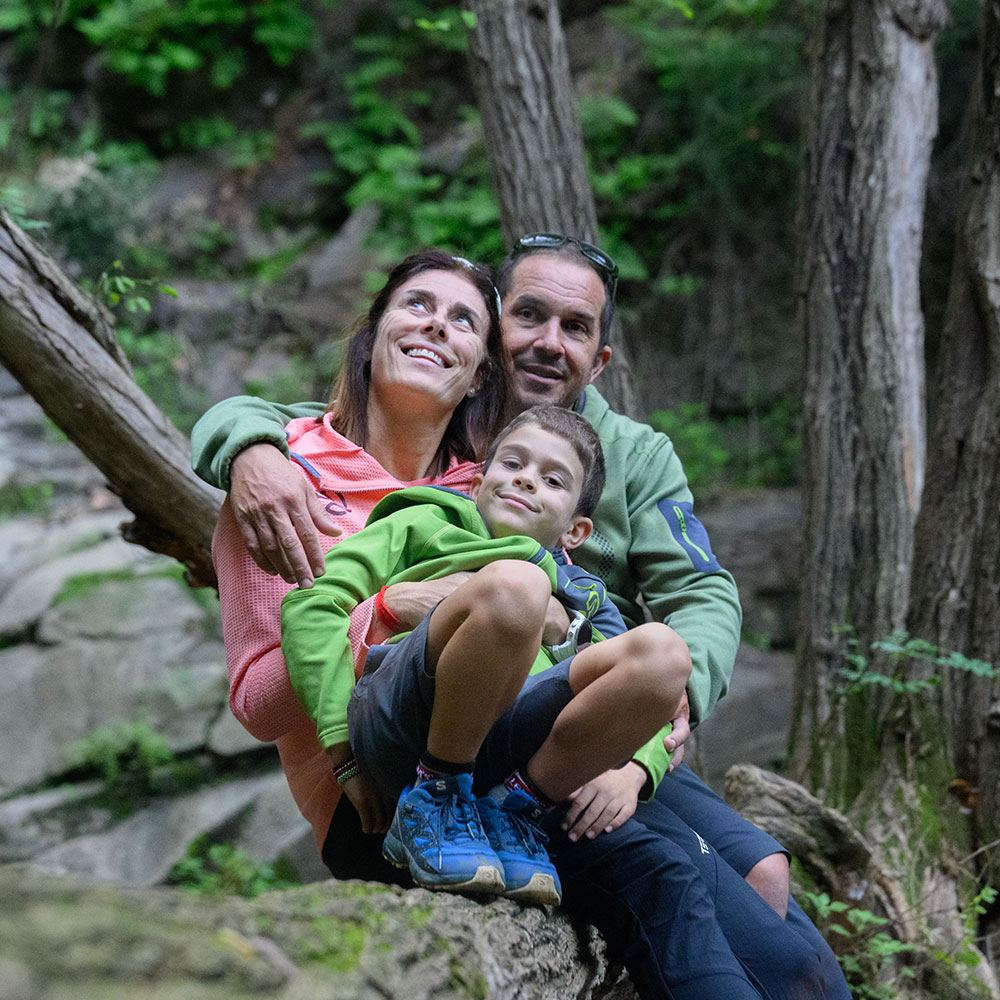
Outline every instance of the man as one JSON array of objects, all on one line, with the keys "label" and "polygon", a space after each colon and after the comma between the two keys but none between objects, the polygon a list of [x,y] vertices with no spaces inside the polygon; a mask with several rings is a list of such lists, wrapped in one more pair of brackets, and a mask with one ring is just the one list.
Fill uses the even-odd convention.
[{"label": "man", "polygon": [[[668,437],[612,411],[592,384],[611,358],[609,336],[617,277],[615,263],[598,247],[557,233],[523,236],[498,270],[503,336],[513,362],[513,390],[518,410],[543,402],[575,408],[599,431],[608,469],[607,486],[594,516],[595,532],[573,555],[578,565],[602,578],[629,626],[642,622],[646,613],[668,624],[686,641],[691,657],[690,716],[676,718],[660,753],[651,753],[588,783],[576,792],[560,826],[572,849],[555,832],[552,847],[569,900],[579,886],[577,912],[598,925],[626,954],[640,990],[656,996],[660,980],[656,967],[671,953],[679,961],[687,950],[657,939],[667,934],[658,917],[659,901],[644,894],[644,877],[657,856],[646,831],[670,835],[668,812],[699,832],[698,842],[713,866],[717,863],[705,840],[784,918],[787,906],[797,929],[823,963],[837,965],[814,929],[789,899],[787,857],[776,843],[736,815],[684,766],[678,765],[690,727],[703,721],[727,689],[738,645],[741,612],[733,579],[713,558],[706,534],[695,517],[684,471]],[[245,401],[221,404],[203,418],[193,433],[196,470],[208,481],[227,489],[251,553],[262,567],[304,587],[325,567],[316,532],[337,533],[335,508],[325,508],[279,450],[285,444],[279,427],[290,417],[320,412],[321,407],[285,409]],[[436,584],[397,584],[383,594],[390,615],[411,628],[457,581]],[[829,970],[830,995],[848,995],[833,970]],[[656,789],[656,797],[647,804],[637,800]],[[565,631],[568,618],[552,625]]]}]

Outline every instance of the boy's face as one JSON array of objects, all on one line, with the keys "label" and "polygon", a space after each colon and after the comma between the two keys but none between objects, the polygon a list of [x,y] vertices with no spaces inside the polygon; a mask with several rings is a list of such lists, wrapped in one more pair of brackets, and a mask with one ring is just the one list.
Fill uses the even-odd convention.
[{"label": "boy's face", "polygon": [[584,478],[583,464],[570,442],[530,422],[518,428],[502,440],[489,467],[475,477],[470,492],[485,522],[495,537],[525,535],[534,539],[547,548],[574,548],[586,540],[592,529],[591,519],[575,514]]}]

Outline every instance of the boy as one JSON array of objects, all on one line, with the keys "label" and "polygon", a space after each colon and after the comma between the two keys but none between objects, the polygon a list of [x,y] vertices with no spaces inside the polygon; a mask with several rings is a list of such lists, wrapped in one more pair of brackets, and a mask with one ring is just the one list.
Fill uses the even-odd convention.
[{"label": "boy", "polygon": [[[688,679],[686,670],[671,676],[661,668],[664,645],[680,641],[668,626],[651,622],[628,633],[599,580],[566,563],[560,552],[583,544],[592,529],[590,516],[603,488],[604,470],[599,438],[587,422],[570,410],[548,406],[527,410],[508,425],[493,444],[468,496],[436,487],[416,487],[392,493],[375,508],[364,530],[335,546],[327,556],[327,570],[312,589],[288,593],[282,605],[282,647],[297,694],[317,724],[320,742],[341,765],[334,772],[368,828],[380,827],[378,794],[400,798],[382,850],[396,866],[408,867],[417,885],[456,891],[499,891],[518,899],[558,904],[561,890],[537,824],[544,806],[564,799],[592,777],[627,760],[670,719]],[[356,688],[347,635],[349,610],[382,587],[401,581],[434,579],[463,569],[480,569],[397,643],[371,648]],[[556,650],[542,648],[543,627],[552,592],[575,616],[569,640]],[[478,788],[490,794],[473,799],[473,765]]]}]

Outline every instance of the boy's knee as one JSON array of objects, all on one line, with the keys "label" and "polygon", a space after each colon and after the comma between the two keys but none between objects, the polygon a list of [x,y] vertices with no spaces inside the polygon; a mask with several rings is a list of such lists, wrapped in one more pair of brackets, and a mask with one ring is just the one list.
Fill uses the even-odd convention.
[{"label": "boy's knee", "polygon": [[679,681],[685,685],[691,673],[691,662],[690,653],[686,644],[675,631],[665,624],[657,622],[650,622],[641,625],[627,633],[630,640],[630,657],[644,666],[670,678],[672,682]]},{"label": "boy's knee", "polygon": [[661,623],[651,622],[639,626],[627,633],[629,640],[626,659],[630,669],[637,675],[636,680],[651,696],[669,703],[672,711],[681,692],[688,682],[691,669],[690,655],[687,646],[674,630]]},{"label": "boy's knee", "polygon": [[499,560],[480,569],[473,578],[476,583],[476,610],[488,615],[492,628],[516,627],[528,627],[532,630],[543,621],[551,591],[551,586],[547,575],[540,567],[524,561],[514,560]]}]

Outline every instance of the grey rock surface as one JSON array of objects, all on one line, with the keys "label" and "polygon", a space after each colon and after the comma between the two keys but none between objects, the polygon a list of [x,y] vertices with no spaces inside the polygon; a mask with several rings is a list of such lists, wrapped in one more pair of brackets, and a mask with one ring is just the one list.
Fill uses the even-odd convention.
[{"label": "grey rock surface", "polygon": [[250,996],[273,1000],[386,1000],[462,1000],[469,997],[517,1000],[635,1000],[631,985],[607,960],[602,942],[593,933],[578,931],[563,914],[497,900],[489,902],[363,883],[331,881],[292,891],[267,893],[254,900],[197,896],[179,889],[129,890],[44,874],[23,866],[0,866],[0,977],[7,1000],[123,1000],[140,996],[168,1000],[243,1000]]}]

